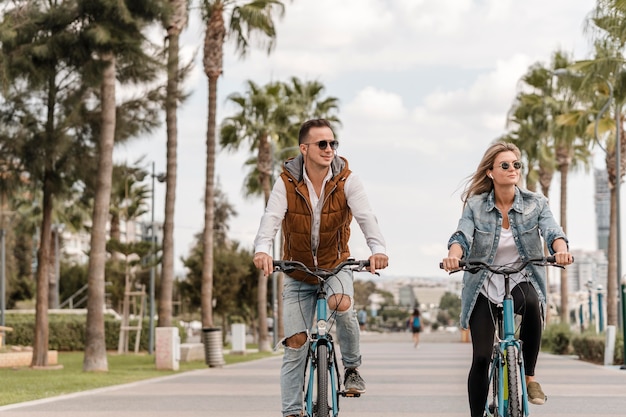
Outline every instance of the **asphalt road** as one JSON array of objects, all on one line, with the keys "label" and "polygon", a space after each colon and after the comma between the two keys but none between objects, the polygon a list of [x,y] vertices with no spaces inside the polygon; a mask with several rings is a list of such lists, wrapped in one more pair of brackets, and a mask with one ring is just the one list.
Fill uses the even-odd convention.
[{"label": "asphalt road", "polygon": [[[279,371],[282,357],[277,355],[270,358],[217,368],[209,368],[156,379],[37,401],[0,407],[0,417],[228,417],[280,417]],[[466,381],[470,361],[471,344],[461,343],[458,335],[426,335],[418,350],[413,347],[408,333],[381,335],[363,333],[362,338],[362,351],[364,362],[360,370],[367,383],[367,393],[359,398],[341,398],[339,415],[347,417],[402,416],[423,417],[430,416],[451,417],[468,416]],[[541,354],[537,369],[537,377],[549,398],[544,406],[531,406],[531,416],[572,417],[578,416],[613,417],[626,415],[626,372],[616,367],[605,367],[586,363],[570,357]]]}]

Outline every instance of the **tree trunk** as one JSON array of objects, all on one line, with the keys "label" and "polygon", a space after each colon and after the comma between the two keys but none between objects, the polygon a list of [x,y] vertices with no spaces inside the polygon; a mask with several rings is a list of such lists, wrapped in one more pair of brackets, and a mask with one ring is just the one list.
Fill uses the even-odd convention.
[{"label": "tree trunk", "polygon": [[205,179],[206,183],[205,190],[205,223],[203,233],[203,258],[201,299],[202,321],[203,327],[213,327],[213,307],[212,303],[213,283],[213,270],[214,258],[213,253],[215,205],[214,199],[215,189],[214,178],[215,174],[216,134],[216,117],[217,77],[211,75],[208,77],[209,93],[209,105],[207,135],[206,142],[207,156]]},{"label": "tree trunk", "polygon": [[[271,346],[269,338],[267,314],[268,296],[268,277],[260,270],[258,276],[258,307],[259,327],[259,351],[264,352],[271,351]],[[264,134],[259,141],[258,160],[259,180],[263,191],[265,204],[266,208],[271,191],[271,172],[273,168],[271,140],[269,134]],[[277,323],[273,323],[274,331],[276,331]],[[276,258],[281,254],[275,253]]]},{"label": "tree trunk", "polygon": [[50,257],[51,237],[51,220],[53,208],[53,200],[50,181],[46,176],[44,180],[43,209],[42,228],[40,236],[40,243],[38,251],[38,261],[36,275],[37,290],[36,297],[35,331],[31,366],[36,367],[44,367],[48,365],[48,360],[47,356],[48,352],[49,335],[48,318],[48,306],[49,285],[48,281]]},{"label": "tree trunk", "polygon": [[174,276],[174,218],[176,194],[177,166],[177,114],[179,50],[179,34],[173,30],[168,37],[168,61],[167,65],[168,77],[166,103],[167,149],[167,157],[165,211],[163,230],[163,250],[162,265],[161,288],[159,300],[159,315],[158,324],[162,327],[170,327],[172,323],[172,299]]},{"label": "tree trunk", "polygon": [[102,61],[107,64],[103,72],[101,91],[101,116],[102,120],[97,177],[93,213],[93,222],[90,245],[90,252],[88,268],[88,291],[85,351],[83,366],[83,371],[108,371],[105,336],[104,319],[105,291],[106,236],[106,229],[109,213],[113,165],[113,151],[115,135],[116,109],[115,85],[116,81],[116,60],[112,51],[102,55]]},{"label": "tree trunk", "polygon": [[[570,163],[566,162],[559,165],[560,173],[560,218],[561,226],[564,232],[567,233],[567,180]],[[561,297],[561,323],[569,323],[569,315],[568,284],[567,269],[560,269]]]}]

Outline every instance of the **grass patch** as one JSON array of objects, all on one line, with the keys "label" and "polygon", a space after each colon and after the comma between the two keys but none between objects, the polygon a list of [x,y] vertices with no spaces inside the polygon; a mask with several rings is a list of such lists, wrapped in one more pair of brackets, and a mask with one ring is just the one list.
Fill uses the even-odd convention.
[{"label": "grass patch", "polygon": [[[179,362],[180,369],[176,371],[157,370],[155,366],[155,360],[153,355],[143,354],[118,355],[113,353],[108,353],[108,372],[100,373],[82,372],[84,352],[58,352],[58,363],[63,365],[63,369],[53,370],[35,370],[27,367],[18,369],[0,368],[0,399],[0,406],[50,397],[104,387],[134,382],[147,379],[160,377],[198,369],[206,369],[207,365],[203,361]],[[275,354],[271,352],[257,352],[244,355],[238,354],[234,355],[224,354],[226,365],[268,357]]]}]

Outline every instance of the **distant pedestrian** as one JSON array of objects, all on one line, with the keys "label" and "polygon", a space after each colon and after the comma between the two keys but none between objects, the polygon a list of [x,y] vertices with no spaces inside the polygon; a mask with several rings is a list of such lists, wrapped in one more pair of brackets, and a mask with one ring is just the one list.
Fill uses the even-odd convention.
[{"label": "distant pedestrian", "polygon": [[409,320],[410,325],[412,333],[412,337],[415,348],[418,348],[420,334],[422,330],[421,317],[420,312],[418,308],[414,308],[413,312]]}]

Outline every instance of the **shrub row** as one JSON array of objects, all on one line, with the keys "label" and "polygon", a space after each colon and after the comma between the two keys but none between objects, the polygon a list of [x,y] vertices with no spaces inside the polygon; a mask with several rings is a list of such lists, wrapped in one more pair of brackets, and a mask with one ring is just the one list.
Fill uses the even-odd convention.
[{"label": "shrub row", "polygon": [[[604,333],[600,334],[593,332],[574,333],[567,325],[559,324],[547,326],[543,333],[542,338],[542,349],[548,352],[561,355],[568,354],[572,354],[576,355],[582,360],[598,364],[604,364],[604,357],[606,337]],[[618,333],[616,337],[615,347],[614,351],[613,364],[624,364],[624,339],[622,334]]]},{"label": "shrub row", "polygon": [[[72,314],[48,314],[49,334],[48,341],[49,349],[61,351],[81,351],[85,349],[86,315]],[[33,346],[35,329],[35,314],[15,314],[7,313],[5,321],[7,326],[13,327],[13,332],[6,332],[6,345]],[[105,315],[104,321],[106,350],[117,350],[118,346],[121,321],[110,315]],[[145,318],[142,324],[142,329],[140,337],[140,351],[147,351],[149,346],[149,319]],[[129,351],[134,351],[136,331],[129,331],[128,346]],[[182,343],[186,337],[186,333],[178,325]],[[131,325],[135,325],[137,321],[131,321]]]}]

